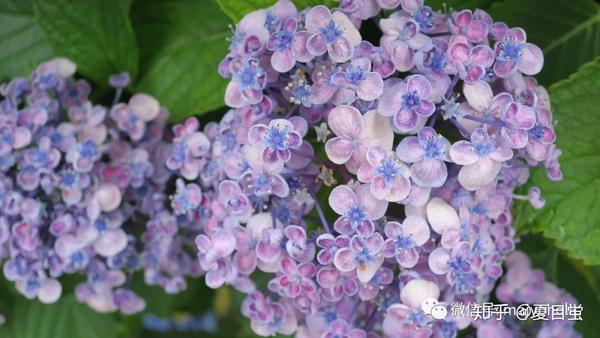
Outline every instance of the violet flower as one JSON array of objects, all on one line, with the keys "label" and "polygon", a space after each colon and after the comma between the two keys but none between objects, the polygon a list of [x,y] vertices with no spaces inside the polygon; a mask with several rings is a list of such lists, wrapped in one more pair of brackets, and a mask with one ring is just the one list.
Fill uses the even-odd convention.
[{"label": "violet flower", "polygon": [[389,82],[390,87],[385,90],[380,100],[377,108],[378,112],[384,116],[391,116],[395,128],[401,132],[411,132],[416,128],[420,118],[425,118],[431,116],[435,110],[435,106],[431,99],[432,88],[428,79],[421,75],[412,75],[407,78],[406,82],[402,81]]},{"label": "violet flower", "polygon": [[526,42],[526,34],[524,30],[520,28],[512,28],[507,31],[501,41],[497,41],[494,47],[496,54],[496,62],[494,66],[494,71],[496,75],[502,78],[507,77],[516,71],[519,71],[527,75],[534,75],[540,72],[544,62],[544,58],[542,50],[535,45]]},{"label": "violet flower", "polygon": [[390,202],[397,202],[407,197],[410,191],[410,171],[409,167],[399,160],[394,152],[388,150],[378,145],[369,148],[367,152],[367,162],[362,165],[358,171],[358,179],[362,182],[369,183],[370,190],[374,197],[379,200],[386,200]]},{"label": "violet flower", "polygon": [[412,163],[411,168],[411,179],[418,185],[422,187],[439,187],[443,185],[446,180],[448,174],[446,165],[444,161],[450,162],[450,158],[448,152],[450,145],[449,141],[429,127],[425,127],[420,130],[417,137],[413,136],[406,137],[401,141],[396,150],[399,159],[407,163]]},{"label": "violet flower", "polygon": [[419,257],[419,252],[416,250],[428,241],[430,236],[429,226],[423,217],[415,215],[409,215],[402,223],[394,222],[388,222],[385,226],[385,233],[388,238],[385,243],[384,249],[383,253],[385,257],[395,257],[400,266],[407,268],[411,268],[416,265]]},{"label": "violet flower", "polygon": [[377,200],[370,193],[368,186],[364,185],[360,185],[354,190],[346,185],[341,185],[334,188],[329,197],[329,203],[332,209],[340,216],[334,224],[335,230],[341,234],[349,236],[355,233],[368,235],[373,233],[374,229],[373,221],[382,217],[387,209],[388,202]]},{"label": "violet flower", "polygon": [[307,42],[307,48],[310,54],[317,56],[321,56],[327,52],[332,61],[340,63],[347,61],[351,58],[354,52],[354,48],[360,43],[361,39],[360,34],[346,15],[338,11],[333,13],[325,6],[319,5],[312,8],[306,13],[305,24],[307,30],[311,34]]},{"label": "violet flower", "polygon": [[383,237],[378,233],[373,233],[369,235],[356,235],[352,237],[350,247],[341,249],[336,252],[334,259],[334,264],[337,269],[342,272],[347,272],[356,271],[359,281],[366,284],[376,273],[383,263],[384,259],[382,252],[384,241]]}]

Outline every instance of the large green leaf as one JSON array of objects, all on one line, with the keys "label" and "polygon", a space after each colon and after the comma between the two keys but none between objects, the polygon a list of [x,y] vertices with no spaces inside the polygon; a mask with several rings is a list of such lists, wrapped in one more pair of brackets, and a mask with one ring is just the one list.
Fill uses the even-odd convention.
[{"label": "large green leaf", "polygon": [[219,9],[216,3],[207,0],[201,1],[177,0],[170,1],[156,0],[135,1],[132,11],[135,30],[139,39],[142,59],[140,80],[136,89],[152,94],[171,111],[171,120],[177,121],[187,116],[204,113],[218,108],[224,105],[223,98],[227,80],[220,77],[217,70],[219,63],[227,53],[228,42],[226,38],[231,35],[228,25],[232,22]]},{"label": "large green leaf", "polygon": [[592,268],[584,266],[581,261],[571,259],[562,251],[558,249],[549,241],[535,235],[526,235],[518,245],[518,249],[527,252],[532,260],[533,266],[544,270],[546,279],[561,288],[565,289],[577,299],[577,302],[583,306],[582,321],[576,323],[576,328],[583,333],[583,337],[596,337],[600,328],[600,322],[594,319],[600,316],[600,287],[598,279],[594,274]]},{"label": "large green leaf", "polygon": [[13,317],[13,338],[116,338],[118,333],[116,323],[111,314],[100,314],[95,312],[88,307],[77,302],[72,294],[64,297],[56,303],[51,305],[45,305],[35,301],[25,299],[21,299],[16,306]]},{"label": "large green leaf", "polygon": [[539,77],[544,84],[551,84],[566,77],[577,70],[579,66],[591,60],[600,54],[600,7],[592,0],[506,0],[491,7],[490,13],[495,20],[503,21],[512,26],[520,26],[527,31],[528,41],[537,44],[543,49],[545,56],[545,66]]},{"label": "large green leaf", "polygon": [[57,54],[71,58],[78,65],[78,71],[84,75],[100,83],[106,83],[108,76],[121,71],[128,71],[133,78],[137,75],[138,61],[138,52],[134,33],[128,15],[129,1],[117,0],[82,0],[78,1],[66,0],[33,0],[36,20]]},{"label": "large green leaf", "polygon": [[540,186],[547,202],[543,209],[536,210],[522,204],[515,209],[518,229],[540,231],[546,236],[556,240],[556,245],[569,251],[571,256],[582,259],[588,264],[600,264],[600,138],[598,132],[600,125],[600,94],[600,57],[584,66],[573,76],[550,87],[550,93],[553,109],[557,122],[556,129],[558,140],[557,145],[563,152],[560,161],[565,178],[558,182],[550,182],[543,170],[534,170],[529,184]]},{"label": "large green leaf", "polygon": [[[233,21],[237,22],[247,13],[272,6],[277,0],[246,0],[242,1],[238,0],[215,0],[221,8]],[[339,4],[331,0],[291,0],[296,6],[299,11],[307,7],[323,4],[329,7],[335,7]]]},{"label": "large green leaf", "polygon": [[49,58],[52,56],[52,50],[49,44],[45,40],[43,35],[36,23],[33,16],[33,9],[29,0],[5,0],[0,2],[0,80],[17,75],[22,75],[36,64]]}]

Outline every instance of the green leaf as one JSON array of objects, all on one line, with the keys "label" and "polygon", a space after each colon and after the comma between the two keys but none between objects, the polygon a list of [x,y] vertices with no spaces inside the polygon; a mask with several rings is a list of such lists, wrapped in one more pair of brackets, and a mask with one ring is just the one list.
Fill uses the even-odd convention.
[{"label": "green leaf", "polygon": [[552,243],[536,235],[526,235],[518,245],[518,249],[528,253],[532,261],[533,266],[544,270],[547,281],[551,282],[559,287],[564,289],[571,293],[583,307],[582,317],[583,321],[577,322],[575,327],[586,337],[595,337],[600,329],[600,322],[594,319],[600,317],[600,296],[599,281],[591,267],[586,267],[581,261],[571,259],[562,251],[556,248]]},{"label": "green leaf", "polygon": [[506,0],[491,7],[489,12],[495,20],[503,21],[512,26],[520,26],[527,31],[528,41],[536,44],[543,49],[545,57],[545,65],[539,77],[546,84],[551,84],[566,77],[577,70],[579,66],[591,60],[600,53],[600,7],[592,0]]},{"label": "green leaf", "polygon": [[108,76],[118,72],[127,71],[135,78],[138,69],[138,52],[134,33],[128,16],[129,2],[120,0],[81,0],[77,1],[67,0],[33,0],[35,17],[42,30],[52,45],[56,54],[68,57],[76,63],[80,73],[100,83],[107,83]]},{"label": "green leaf", "polygon": [[64,296],[57,303],[50,305],[45,305],[37,301],[28,300],[23,298],[17,303],[12,320],[13,328],[13,338],[93,338],[117,338],[117,326],[112,316],[108,314],[102,314],[95,312],[85,305],[78,303],[73,295]]},{"label": "green leaf", "polygon": [[224,89],[228,81],[218,74],[218,65],[227,53],[228,42],[226,38],[231,35],[228,25],[232,22],[219,9],[215,3],[207,0],[201,1],[175,0],[171,1],[151,0],[135,1],[132,11],[134,25],[140,44],[142,61],[141,66],[141,77],[136,89],[151,94],[171,111],[171,121],[178,121],[188,116],[205,113],[223,106]]},{"label": "green leaf", "polygon": [[600,264],[600,229],[599,225],[600,215],[600,140],[598,136],[600,97],[600,57],[584,66],[573,76],[550,87],[550,95],[556,121],[557,145],[563,151],[560,161],[564,179],[558,182],[550,182],[543,170],[534,170],[528,184],[540,186],[546,201],[545,208],[534,211],[530,206],[520,205],[514,212],[519,230],[541,231],[545,236],[556,240],[556,245],[568,251],[572,257],[581,259],[588,264]]},{"label": "green leaf", "polygon": [[[248,13],[259,9],[263,9],[272,6],[277,0],[246,0],[242,1],[238,0],[215,0],[221,8],[234,22],[238,22],[242,17]],[[305,8],[323,4],[331,8],[339,5],[332,0],[292,0],[299,11],[303,10]]]},{"label": "green leaf", "polygon": [[0,2],[0,43],[2,47],[0,50],[0,79],[4,79],[17,75],[22,75],[32,69],[35,64],[48,59],[53,55],[52,50],[49,44],[45,39],[34,19],[32,6],[30,0],[6,0]]}]

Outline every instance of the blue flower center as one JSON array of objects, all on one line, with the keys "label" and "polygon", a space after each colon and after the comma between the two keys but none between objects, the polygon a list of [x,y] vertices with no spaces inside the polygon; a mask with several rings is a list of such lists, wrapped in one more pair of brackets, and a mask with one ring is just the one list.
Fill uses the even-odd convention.
[{"label": "blue flower center", "polygon": [[536,123],[533,128],[531,128],[528,132],[529,137],[535,140],[536,141],[540,141],[544,136],[544,132],[545,134],[544,128],[541,124],[537,123]]},{"label": "blue flower center", "polygon": [[264,145],[268,148],[279,150],[284,150],[288,148],[288,137],[289,133],[286,128],[279,129],[274,127],[270,127],[268,131],[265,135],[263,141]]},{"label": "blue flower center", "polygon": [[412,310],[407,319],[418,326],[422,327],[427,326],[428,322],[428,318],[427,317],[422,311],[418,310]]},{"label": "blue flower center", "polygon": [[493,142],[487,142],[483,141],[485,142],[475,143],[473,144],[474,148],[474,150],[478,155],[482,156],[488,154],[494,150],[494,146]]},{"label": "blue flower center", "polygon": [[275,16],[271,10],[268,10],[266,13],[265,24],[265,28],[266,28],[270,31],[279,23],[279,19],[276,15]]},{"label": "blue flower center", "polygon": [[90,158],[94,157],[97,153],[97,148],[96,144],[92,141],[90,140],[86,140],[81,146],[80,150],[80,154],[81,156],[86,158]]},{"label": "blue flower center", "polygon": [[375,169],[377,175],[383,178],[387,186],[391,186],[395,177],[401,174],[401,169],[396,165],[396,161],[390,156],[385,159],[381,161],[379,165]]},{"label": "blue flower center", "polygon": [[394,243],[397,250],[404,250],[413,248],[417,245],[416,244],[411,238],[411,236],[407,236],[399,235],[395,237]]},{"label": "blue flower center", "polygon": [[402,108],[408,110],[412,110],[418,108],[421,104],[421,100],[417,94],[416,91],[406,92],[402,97]]},{"label": "blue flower center", "polygon": [[105,220],[103,219],[97,219],[94,224],[95,228],[99,231],[102,231],[108,228],[106,227],[108,226]]},{"label": "blue flower center", "polygon": [[470,270],[470,265],[468,261],[463,257],[462,256],[458,256],[458,257],[452,259],[448,261],[448,264],[453,274],[459,274]]},{"label": "blue flower center", "polygon": [[442,72],[446,66],[447,64],[447,58],[445,54],[441,52],[436,48],[432,53],[430,61],[430,68],[435,72]]},{"label": "blue flower center", "polygon": [[355,262],[358,264],[365,264],[373,260],[374,258],[370,251],[365,247],[362,247],[356,254],[355,258]]},{"label": "blue flower center", "polygon": [[348,65],[345,75],[346,78],[350,83],[355,84],[362,80],[366,79],[364,70],[361,66],[355,67],[352,65]]},{"label": "blue flower center", "polygon": [[263,73],[262,68],[245,63],[241,69],[238,73],[234,74],[233,78],[238,84],[241,90],[252,89],[257,90],[262,89],[259,82],[259,78]]},{"label": "blue flower center", "polygon": [[427,32],[434,28],[435,24],[433,15],[433,11],[430,7],[426,6],[421,6],[417,11],[414,16],[414,20],[418,23],[422,31]]},{"label": "blue flower center", "polygon": [[357,228],[356,227],[367,219],[367,215],[365,211],[360,207],[355,205],[348,210],[345,216],[346,216],[353,228]]},{"label": "blue flower center", "polygon": [[443,154],[444,153],[440,143],[434,140],[428,140],[430,141],[426,141],[423,147],[424,151],[424,156],[427,158],[439,159]]},{"label": "blue flower center", "polygon": [[333,20],[330,20],[326,26],[320,28],[320,32],[322,33],[325,38],[327,44],[331,44],[335,42],[342,34],[343,32],[338,28]]},{"label": "blue flower center", "polygon": [[501,61],[513,61],[518,62],[521,58],[522,54],[525,44],[517,42],[509,41],[504,41],[499,44],[499,51],[497,55],[497,59]]},{"label": "blue flower center", "polygon": [[72,186],[76,183],[77,177],[74,173],[72,173],[68,172],[70,173],[65,173],[62,178],[62,184],[67,187],[71,187]]},{"label": "blue flower center", "polygon": [[283,29],[275,33],[275,34],[276,41],[275,50],[281,52],[285,51],[291,47],[294,41],[294,33]]}]

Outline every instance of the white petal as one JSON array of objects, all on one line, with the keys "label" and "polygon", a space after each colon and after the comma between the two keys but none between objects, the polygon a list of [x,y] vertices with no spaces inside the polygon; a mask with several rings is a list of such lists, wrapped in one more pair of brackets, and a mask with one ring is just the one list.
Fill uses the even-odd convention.
[{"label": "white petal", "polygon": [[460,219],[456,210],[444,200],[438,197],[434,197],[427,205],[426,209],[427,219],[433,230],[439,234],[441,234],[448,229],[460,229]]}]

